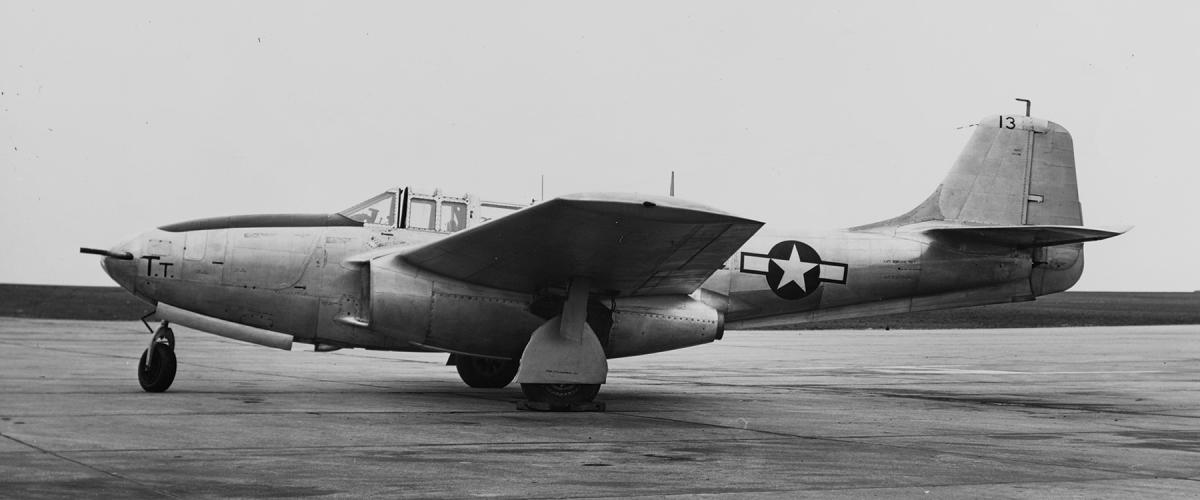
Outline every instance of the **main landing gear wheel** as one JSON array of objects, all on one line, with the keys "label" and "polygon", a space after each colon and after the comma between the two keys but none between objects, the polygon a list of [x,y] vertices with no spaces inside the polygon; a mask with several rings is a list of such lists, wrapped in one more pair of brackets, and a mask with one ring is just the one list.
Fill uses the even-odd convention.
[{"label": "main landing gear wheel", "polygon": [[457,370],[462,380],[469,386],[475,388],[502,388],[508,385],[516,376],[519,366],[519,362],[511,360],[506,360],[458,355],[455,361]]},{"label": "main landing gear wheel", "polygon": [[[177,360],[173,350],[165,343],[155,343],[152,347],[145,350],[140,358],[138,366],[138,377],[141,387],[148,392],[164,392],[172,383],[176,374]],[[149,354],[150,361],[146,362]]]},{"label": "main landing gear wheel", "polygon": [[600,384],[550,384],[524,383],[521,386],[523,392],[530,402],[547,404],[552,407],[573,405],[592,402],[599,392]]}]

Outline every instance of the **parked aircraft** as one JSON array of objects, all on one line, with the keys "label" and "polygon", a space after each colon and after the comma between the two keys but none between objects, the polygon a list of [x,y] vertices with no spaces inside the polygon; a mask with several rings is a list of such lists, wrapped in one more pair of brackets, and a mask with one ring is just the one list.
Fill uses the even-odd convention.
[{"label": "parked aircraft", "polygon": [[152,305],[160,324],[138,365],[138,378],[145,391],[166,391],[177,373],[171,322],[231,338],[283,349],[302,341],[320,352],[346,348],[447,353],[466,385],[501,388],[516,378],[529,401],[558,408],[591,402],[608,375],[607,360],[693,346],[720,339],[724,331],[799,324],[813,321],[1028,300],[1070,288],[1083,270],[1083,242],[1111,237],[1128,230],[1083,227],[1070,133],[1058,124],[1026,116],[999,115],[983,118],[946,178],[922,204],[896,218],[842,230],[776,236],[756,235],[763,223],[674,197],[595,193],[572,194],[526,207],[406,188],[392,189],[337,213],[312,215],[246,215],[195,220],[162,226],[108,250],[80,249],[103,256],[103,269],[122,287]]}]

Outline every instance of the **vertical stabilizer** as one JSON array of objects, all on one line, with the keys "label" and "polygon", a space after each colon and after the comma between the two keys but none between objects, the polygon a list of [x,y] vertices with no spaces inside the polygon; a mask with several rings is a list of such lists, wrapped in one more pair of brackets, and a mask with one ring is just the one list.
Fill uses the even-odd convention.
[{"label": "vertical stabilizer", "polygon": [[1082,219],[1075,170],[1072,139],[1068,131],[1056,123],[1032,117],[1008,115],[994,115],[982,119],[948,175],[928,199],[912,211],[894,219],[871,225],[900,225],[936,220],[973,224],[1006,225],[1082,225]]}]

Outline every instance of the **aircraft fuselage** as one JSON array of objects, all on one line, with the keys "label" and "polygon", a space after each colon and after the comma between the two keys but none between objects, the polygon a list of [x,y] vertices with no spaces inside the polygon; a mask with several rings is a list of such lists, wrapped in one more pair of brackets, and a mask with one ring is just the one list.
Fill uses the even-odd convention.
[{"label": "aircraft fuselage", "polygon": [[[155,229],[115,249],[139,256],[134,260],[105,259],[105,269],[119,284],[150,302],[162,302],[207,316],[293,336],[296,341],[332,347],[349,346],[388,350],[436,350],[480,356],[518,358],[532,331],[546,319],[537,313],[544,296],[485,287],[434,274],[396,260],[367,264],[374,250],[381,254],[442,238],[443,234],[414,230],[353,227],[258,227],[210,229],[176,232]],[[1034,264],[1032,251],[981,245],[952,245],[920,235],[897,236],[865,231],[841,230],[794,235],[754,237],[694,293],[661,311],[685,320],[716,321],[715,328],[664,332],[661,324],[653,341],[646,333],[612,328],[612,312],[622,313],[647,308],[637,298],[593,297],[599,312],[588,317],[611,358],[696,345],[717,339],[725,328],[743,329],[954,306],[1027,300],[1054,291],[1031,286]],[[1058,263],[1076,277],[1081,267],[1072,261]],[[700,304],[711,307],[717,318],[705,317]]]}]

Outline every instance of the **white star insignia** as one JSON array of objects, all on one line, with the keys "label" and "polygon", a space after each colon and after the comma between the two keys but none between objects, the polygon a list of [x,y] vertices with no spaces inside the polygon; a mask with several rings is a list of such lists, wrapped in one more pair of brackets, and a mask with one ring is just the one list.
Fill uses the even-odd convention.
[{"label": "white star insignia", "polygon": [[802,291],[807,292],[804,274],[820,264],[801,261],[795,245],[794,245],[787,260],[779,259],[770,259],[784,271],[776,289],[781,289],[789,283],[796,283]]}]

